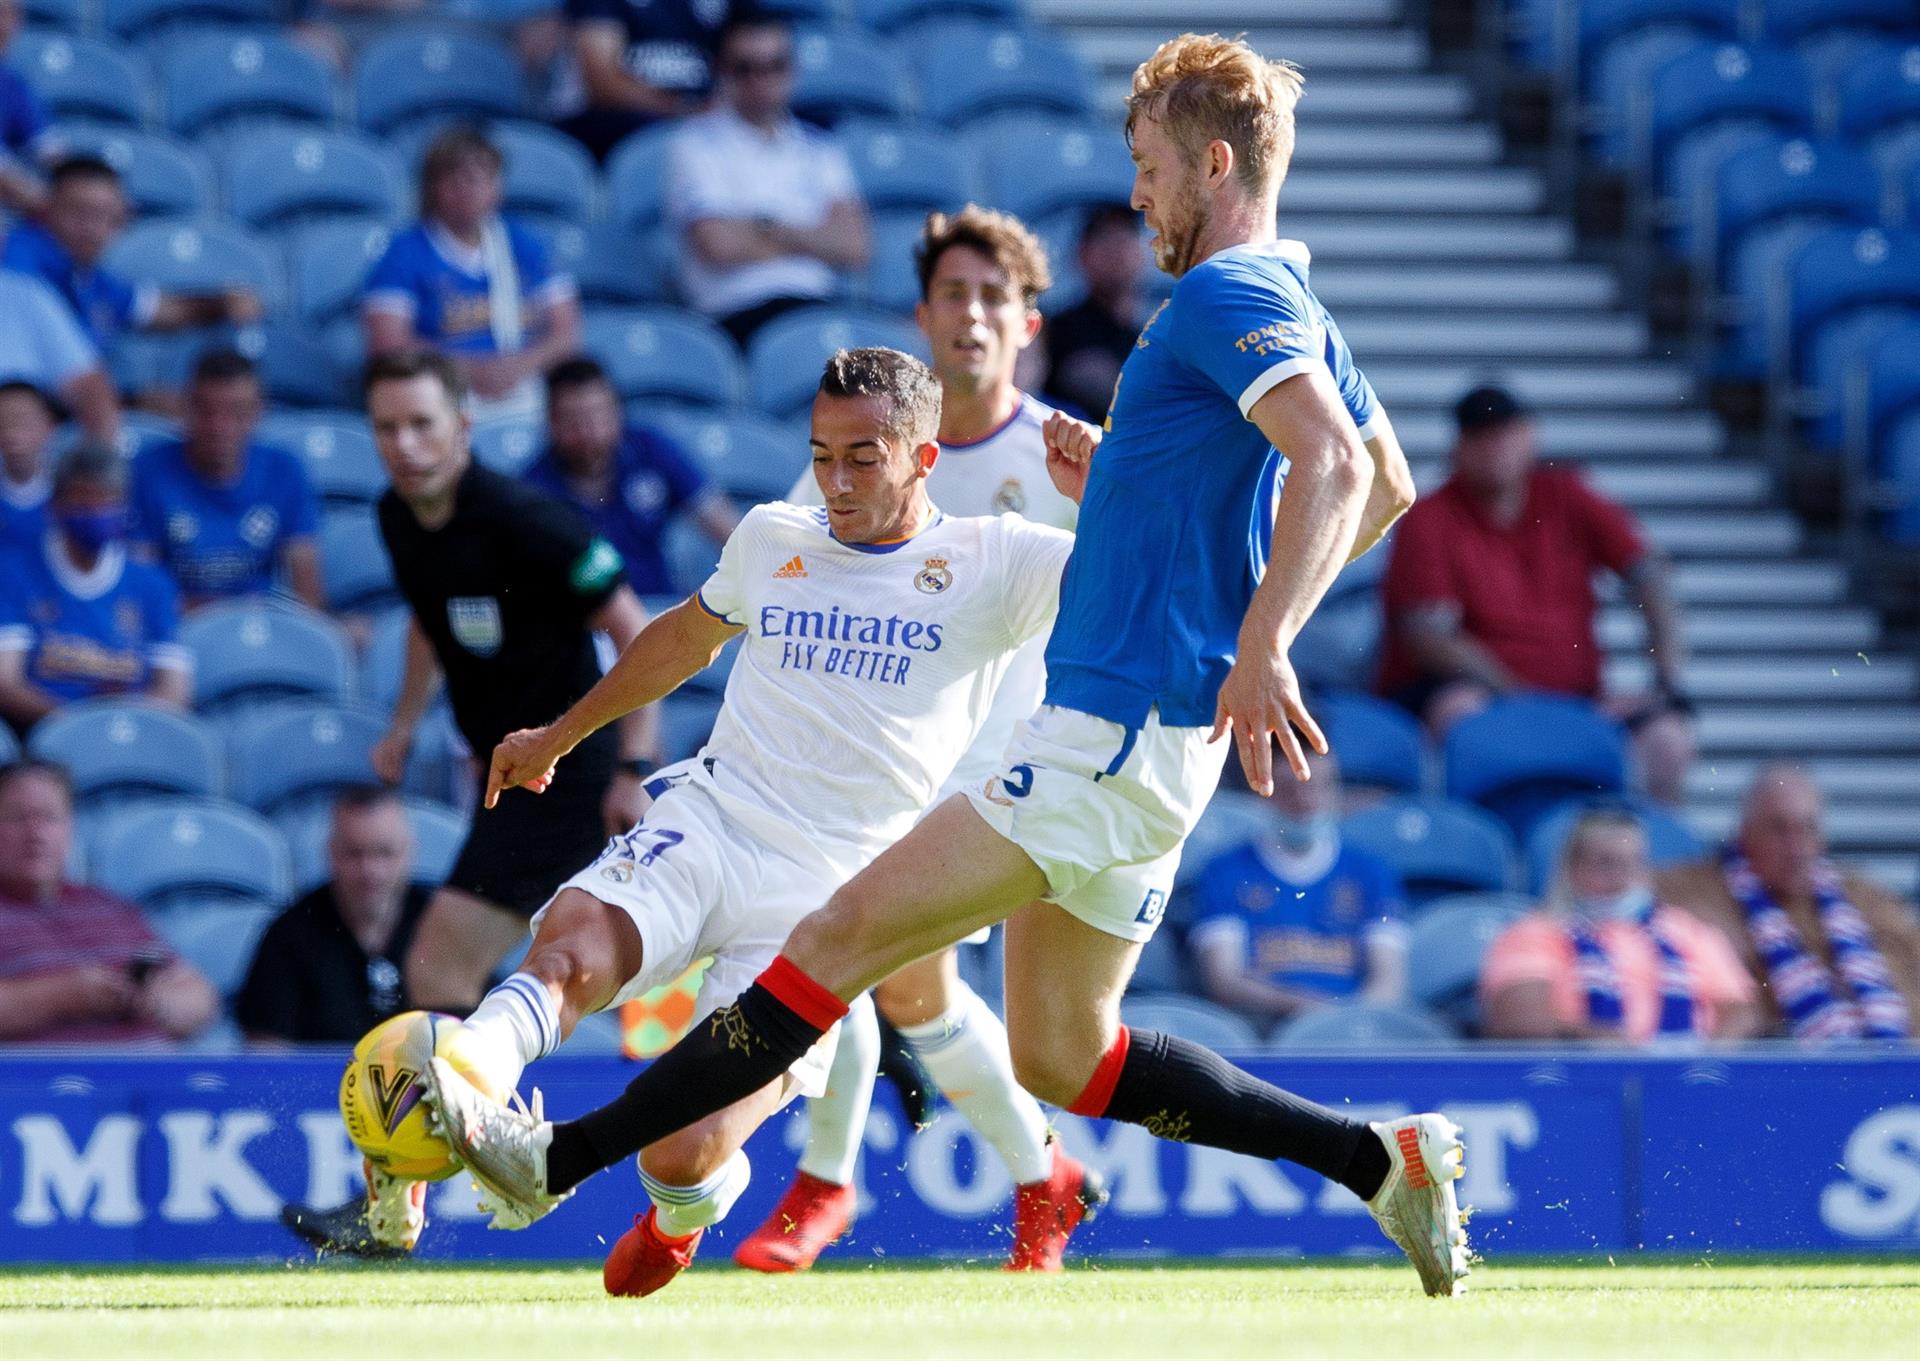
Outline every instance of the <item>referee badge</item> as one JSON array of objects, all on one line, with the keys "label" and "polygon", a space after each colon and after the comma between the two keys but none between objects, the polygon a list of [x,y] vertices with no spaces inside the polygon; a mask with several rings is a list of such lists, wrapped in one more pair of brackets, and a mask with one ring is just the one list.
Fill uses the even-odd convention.
[{"label": "referee badge", "polygon": [[446,604],[450,631],[455,641],[472,654],[482,657],[492,656],[499,650],[504,635],[498,601],[492,597],[451,597]]},{"label": "referee badge", "polygon": [[914,584],[919,591],[930,595],[944,593],[953,583],[953,576],[947,565],[947,559],[935,557],[925,560],[923,568],[915,577]]}]

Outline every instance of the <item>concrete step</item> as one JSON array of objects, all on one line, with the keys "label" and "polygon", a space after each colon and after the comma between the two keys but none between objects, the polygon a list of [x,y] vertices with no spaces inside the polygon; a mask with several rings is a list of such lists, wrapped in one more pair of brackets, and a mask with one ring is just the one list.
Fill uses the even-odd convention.
[{"label": "concrete step", "polygon": [[[1822,657],[1773,656],[1692,659],[1683,670],[1683,684],[1688,694],[1702,704],[1724,701],[1747,703],[1769,700],[1808,702],[1879,700],[1902,703],[1915,698],[1915,666],[1910,660],[1888,658],[1871,665],[1852,653]],[[1651,664],[1643,655],[1621,655],[1610,658],[1605,669],[1607,693],[1646,693],[1652,686]]]},{"label": "concrete step", "polygon": [[[1827,800],[1832,803],[1891,800],[1920,804],[1920,759],[1833,757],[1806,762]],[[1744,798],[1763,762],[1755,759],[1732,757],[1699,762],[1689,774],[1687,785],[1690,798],[1708,801]]]},{"label": "concrete step", "polygon": [[1649,336],[1645,319],[1627,313],[1599,313],[1572,316],[1464,310],[1410,315],[1403,310],[1348,308],[1336,320],[1354,353],[1366,364],[1375,356],[1411,355],[1557,358],[1574,357],[1626,358],[1644,352]]},{"label": "concrete step", "polygon": [[1848,584],[1844,568],[1838,563],[1822,560],[1743,560],[1731,558],[1720,561],[1687,562],[1676,565],[1673,576],[1677,598],[1685,606],[1731,605],[1827,607],[1841,605],[1847,598]]},{"label": "concrete step", "polygon": [[1509,262],[1565,260],[1573,253],[1574,237],[1570,223],[1547,217],[1462,216],[1414,221],[1376,214],[1350,215],[1305,213],[1283,199],[1279,224],[1281,236],[1301,239],[1311,248],[1315,261],[1458,261]]},{"label": "concrete step", "polygon": [[1401,123],[1335,121],[1321,116],[1318,106],[1303,106],[1288,186],[1282,193],[1289,193],[1304,168],[1370,166],[1389,168],[1400,174],[1403,167],[1492,166],[1500,160],[1504,149],[1499,135],[1491,125],[1437,120]]},{"label": "concrete step", "polygon": [[[1605,494],[1638,512],[1658,507],[1700,510],[1716,507],[1764,507],[1771,504],[1770,490],[1763,470],[1750,466],[1696,462],[1666,465],[1597,463],[1582,469],[1586,477]],[[1449,459],[1426,457],[1410,460],[1417,490],[1424,495],[1440,489],[1451,473]]]},{"label": "concrete step", "polygon": [[1322,267],[1317,262],[1310,275],[1315,293],[1338,316],[1344,308],[1385,307],[1403,309],[1410,313],[1429,308],[1486,307],[1504,310],[1539,309],[1568,313],[1584,309],[1611,309],[1619,299],[1619,284],[1612,272],[1598,265],[1573,264],[1424,267],[1340,264]]},{"label": "concrete step", "polygon": [[[1310,91],[1317,75],[1338,72],[1353,76],[1426,71],[1430,54],[1424,36],[1410,29],[1380,29],[1325,27],[1278,27],[1233,20],[1218,31],[1244,34],[1248,43],[1265,56],[1290,60],[1305,70]],[[1184,17],[1154,24],[1076,25],[1069,31],[1077,49],[1098,73],[1115,78],[1127,77],[1167,39],[1182,31],[1209,31]]]},{"label": "concrete step", "polygon": [[[1548,459],[1704,459],[1718,456],[1725,443],[1725,429],[1710,413],[1698,411],[1655,412],[1547,412],[1538,418],[1540,450]],[[1404,416],[1392,415],[1402,445],[1413,458],[1442,456],[1451,448],[1458,431],[1450,412],[1415,410]],[[1356,342],[1354,348],[1364,368],[1370,368],[1365,350]],[[1498,369],[1482,367],[1482,378],[1497,379]]]},{"label": "concrete step", "polygon": [[1638,517],[1647,535],[1672,557],[1749,557],[1755,555],[1790,556],[1801,547],[1803,532],[1799,522],[1786,510],[1725,512],[1695,511],[1655,511]]},{"label": "concrete step", "polygon": [[[1826,810],[1825,827],[1830,844],[1842,850],[1920,853],[1920,808],[1831,805]],[[1738,803],[1706,803],[1689,806],[1688,823],[1701,835],[1717,842],[1732,836],[1740,819]]]},{"label": "concrete step", "polygon": [[1464,215],[1537,212],[1544,206],[1545,190],[1541,177],[1532,169],[1511,167],[1475,169],[1391,170],[1341,170],[1306,167],[1289,174],[1279,196],[1282,219],[1309,212],[1377,214]]},{"label": "concrete step", "polygon": [[[1861,652],[1872,658],[1882,634],[1878,618],[1865,608],[1738,609],[1696,606],[1687,609],[1684,624],[1687,645],[1694,654],[1717,653],[1753,654],[1818,653],[1851,659]],[[1597,630],[1601,643],[1611,652],[1633,652],[1645,647],[1644,621],[1636,606],[1614,603],[1600,613]]]},{"label": "concrete step", "polygon": [[[1879,855],[1853,853],[1845,855],[1847,866],[1911,902],[1920,888],[1920,860],[1909,847],[1906,854]],[[1852,848],[1840,847],[1841,852],[1849,852]]]},{"label": "concrete step", "polygon": [[1801,758],[1817,754],[1884,755],[1920,753],[1920,709],[1902,705],[1832,702],[1796,702],[1792,703],[1720,704],[1702,709],[1698,728],[1703,755],[1718,758],[1722,753]]},{"label": "concrete step", "polygon": [[[1672,407],[1691,402],[1696,387],[1691,375],[1683,366],[1642,361],[1588,361],[1576,364],[1512,361],[1501,364],[1496,377],[1522,400],[1539,410],[1627,407]],[[1490,377],[1486,363],[1438,358],[1373,360],[1362,356],[1362,367],[1396,420],[1415,408],[1438,408],[1450,419],[1453,404],[1467,391]],[[1333,266],[1324,271],[1316,264],[1312,274],[1316,292],[1325,300],[1328,295],[1321,285],[1322,273],[1334,273],[1343,267]],[[1327,301],[1337,320],[1343,314],[1340,306]],[[1561,267],[1542,266],[1542,273]]]}]

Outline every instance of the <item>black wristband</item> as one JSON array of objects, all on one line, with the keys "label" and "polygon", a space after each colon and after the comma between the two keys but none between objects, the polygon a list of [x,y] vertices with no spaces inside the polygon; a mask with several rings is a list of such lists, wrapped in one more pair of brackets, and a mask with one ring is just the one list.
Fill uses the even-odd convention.
[{"label": "black wristband", "polygon": [[659,768],[656,763],[645,758],[629,758],[618,761],[617,770],[621,773],[628,774],[643,780],[649,779]]}]

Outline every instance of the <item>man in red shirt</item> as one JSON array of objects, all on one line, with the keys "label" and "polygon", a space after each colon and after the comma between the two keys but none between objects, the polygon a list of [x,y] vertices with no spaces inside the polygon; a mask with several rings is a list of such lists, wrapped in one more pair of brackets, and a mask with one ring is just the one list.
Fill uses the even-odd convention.
[{"label": "man in red shirt", "polygon": [[[1690,708],[1679,683],[1685,650],[1663,560],[1625,510],[1593,490],[1573,471],[1537,465],[1535,428],[1528,412],[1502,388],[1480,387],[1467,394],[1456,407],[1459,432],[1450,481],[1412,508],[1397,530],[1383,587],[1387,634],[1378,687],[1422,716],[1437,733],[1498,695],[1518,690],[1545,690],[1602,702],[1632,730],[1646,793],[1660,803],[1682,803],[1685,773],[1694,752]],[[1655,683],[1651,696],[1602,698],[1602,650],[1595,635],[1592,578],[1599,568],[1621,577],[1646,620]]]},{"label": "man in red shirt", "polygon": [[119,1044],[131,1041],[178,1041],[199,1033],[219,1016],[219,1000],[207,980],[156,937],[137,907],[106,892],[62,880],[73,826],[71,788],[63,769],[50,763],[28,760],[0,767],[0,1043]]}]

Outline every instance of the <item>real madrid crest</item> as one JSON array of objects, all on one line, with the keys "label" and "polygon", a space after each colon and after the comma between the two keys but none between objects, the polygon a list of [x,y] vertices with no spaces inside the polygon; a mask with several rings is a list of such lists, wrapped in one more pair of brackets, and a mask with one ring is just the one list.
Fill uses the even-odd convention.
[{"label": "real madrid crest", "polygon": [[616,884],[630,883],[634,876],[634,865],[631,860],[617,859],[608,862],[602,866],[600,872],[602,877]]},{"label": "real madrid crest", "polygon": [[941,594],[953,584],[953,576],[947,565],[947,559],[935,557],[926,560],[922,569],[915,577],[914,582],[917,589],[926,594]]}]

